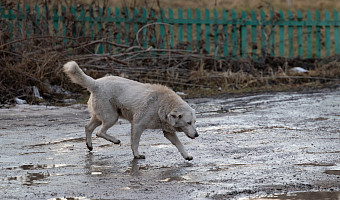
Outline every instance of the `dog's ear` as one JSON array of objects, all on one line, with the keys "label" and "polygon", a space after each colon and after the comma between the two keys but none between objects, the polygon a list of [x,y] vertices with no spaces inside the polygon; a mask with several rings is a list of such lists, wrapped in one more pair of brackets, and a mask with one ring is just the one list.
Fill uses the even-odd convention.
[{"label": "dog's ear", "polygon": [[171,111],[168,115],[168,117],[167,115],[168,120],[173,127],[176,123],[177,119],[181,117],[181,115],[178,115],[177,111]]}]

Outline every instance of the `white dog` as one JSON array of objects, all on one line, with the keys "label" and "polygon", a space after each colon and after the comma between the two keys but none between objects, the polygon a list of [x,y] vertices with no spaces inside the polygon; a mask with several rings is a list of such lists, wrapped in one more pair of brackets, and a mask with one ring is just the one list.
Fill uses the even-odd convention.
[{"label": "white dog", "polygon": [[189,138],[193,139],[198,136],[195,126],[196,119],[194,110],[174,92],[165,86],[153,84],[145,84],[131,80],[115,76],[108,76],[94,80],[92,77],[86,75],[79,67],[76,62],[72,61],[64,64],[64,71],[74,83],[78,84],[88,89],[91,93],[88,103],[88,106],[91,116],[90,122],[85,127],[86,139],[86,143],[89,150],[93,150],[91,135],[95,128],[102,125],[96,135],[114,143],[118,145],[121,141],[107,134],[107,130],[115,124],[119,116],[131,122],[131,147],[135,159],[145,159],[144,155],[139,154],[138,148],[141,135],[145,129],[162,129],[165,137],[173,144],[175,145],[185,160],[191,160],[194,158],[185,151],[184,147],[176,135],[176,131],[185,133]]}]

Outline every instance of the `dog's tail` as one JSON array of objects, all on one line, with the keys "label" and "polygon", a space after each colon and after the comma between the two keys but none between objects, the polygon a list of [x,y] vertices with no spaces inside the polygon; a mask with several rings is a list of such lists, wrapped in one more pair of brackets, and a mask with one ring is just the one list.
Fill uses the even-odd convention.
[{"label": "dog's tail", "polygon": [[87,75],[83,72],[75,61],[70,61],[63,66],[64,71],[71,80],[72,82],[80,85],[85,88],[87,88],[90,92],[94,90],[96,86],[95,81],[96,80]]}]

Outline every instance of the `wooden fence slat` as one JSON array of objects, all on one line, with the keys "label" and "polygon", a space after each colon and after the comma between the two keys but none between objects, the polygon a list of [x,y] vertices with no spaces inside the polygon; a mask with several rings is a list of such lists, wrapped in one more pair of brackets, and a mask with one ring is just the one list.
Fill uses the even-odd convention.
[{"label": "wooden fence slat", "polygon": [[312,26],[308,23],[312,21],[312,15],[310,11],[308,9],[307,13],[307,17],[306,34],[306,50],[307,58],[312,58],[312,45],[313,47],[312,38],[313,33],[312,30],[313,26]]},{"label": "wooden fence slat", "polygon": [[[325,44],[326,56],[330,56],[331,54],[331,48],[330,33],[330,25],[327,24],[325,27]],[[330,14],[326,9],[325,11],[325,16],[324,20],[327,21],[331,20],[330,19]]]},{"label": "wooden fence slat", "polygon": [[[340,37],[339,34],[339,25],[335,25],[334,28],[334,42],[335,48],[334,50],[335,54],[340,54],[340,50],[339,37]],[[338,13],[335,9],[334,11],[333,18],[334,21],[339,21],[339,18]]]},{"label": "wooden fence slat", "polygon": [[179,43],[182,43],[183,41],[183,10],[180,8],[178,8],[178,23],[179,21],[178,28],[178,39]]},{"label": "wooden fence slat", "polygon": [[[258,47],[257,42],[257,26],[255,25],[251,25],[251,39],[252,57],[253,59],[257,59],[257,51]],[[257,19],[255,11],[252,10],[251,13],[251,17],[252,21],[257,21]]]},{"label": "wooden fence slat", "polygon": [[217,57],[219,49],[218,34],[218,22],[217,24],[218,20],[218,12],[215,8],[213,11],[213,18],[214,22],[213,26],[214,46],[214,53]]},{"label": "wooden fence slat", "polygon": [[[303,57],[303,35],[302,28],[304,27],[300,26],[297,26],[297,39],[298,51],[298,55],[299,57]],[[297,13],[297,19],[298,21],[302,21],[302,15],[301,11],[298,10]]]},{"label": "wooden fence slat", "polygon": [[261,19],[260,20],[261,37],[261,55],[267,54],[268,48],[267,38],[265,22],[266,22],[266,15],[262,9],[260,12]]},{"label": "wooden fence slat", "polygon": [[[130,36],[129,38],[130,31],[131,17],[130,19],[129,11],[127,7],[125,7],[123,8],[124,12],[124,17],[125,21],[124,26],[124,33],[125,31],[124,36],[125,36],[124,39],[125,44],[129,44],[129,40]],[[153,42],[155,40],[154,38]]]},{"label": "wooden fence slat", "polygon": [[205,52],[209,54],[210,52],[210,23],[208,23],[210,20],[210,14],[208,9],[206,7],[205,9],[205,49],[204,47],[205,51]]},{"label": "wooden fence slat", "polygon": [[275,49],[276,45],[275,40],[275,31],[276,25],[275,27],[275,22],[274,17],[275,19],[275,14],[271,9],[270,14],[270,21],[271,27],[270,34],[269,38],[270,36],[270,52],[271,56],[275,56]]},{"label": "wooden fence slat", "polygon": [[187,25],[187,40],[189,44],[188,45],[188,50],[192,50],[193,47],[192,46],[192,21],[191,23],[192,19],[192,11],[189,7],[187,10],[187,19],[189,22]]},{"label": "wooden fence slat", "polygon": [[[144,28],[142,31],[143,40],[142,45],[145,49],[148,45],[147,30],[147,28]],[[143,25],[146,25],[147,23],[148,13],[145,7],[143,7],[142,10],[142,17]],[[169,14],[170,16],[170,11]]]},{"label": "wooden fence slat", "polygon": [[[165,48],[165,40],[166,42],[165,33],[165,28],[164,24],[160,24],[160,48],[163,49]],[[161,21],[165,21],[165,13],[162,7],[161,10],[160,15]],[[136,32],[135,30],[134,32]]]},{"label": "wooden fence slat", "polygon": [[[244,58],[248,56],[247,53],[247,26],[243,25],[240,26],[241,36],[241,40],[240,38],[241,46],[241,57],[245,57]],[[246,12],[242,11],[241,14],[241,20],[245,21],[247,20],[247,16]]]},{"label": "wooden fence slat", "polygon": [[[170,37],[170,44],[171,48],[174,48],[174,25],[175,24],[171,23],[172,27],[170,29],[169,27]],[[173,11],[170,7],[169,9],[169,21],[173,22],[172,21],[174,20],[174,16]]]},{"label": "wooden fence slat", "polygon": [[199,53],[200,52],[201,44],[200,46],[201,40],[201,11],[198,9],[196,9],[196,19],[198,23],[196,23],[196,49]]},{"label": "wooden fence slat", "polygon": [[[279,25],[279,41],[280,39],[279,46],[279,55],[282,57],[286,56],[285,55],[285,37],[284,39],[285,33],[285,26],[283,25]],[[279,12],[280,14],[280,22],[285,20],[283,11],[280,10]]]},{"label": "wooden fence slat", "polygon": [[[224,23],[222,28],[223,36],[223,56],[226,57],[228,56],[228,32],[227,27],[228,29],[227,23]],[[227,11],[223,8],[222,15],[223,20],[228,21],[228,15]]]},{"label": "wooden fence slat", "polygon": [[[293,33],[293,29],[294,27],[292,22],[288,27],[288,53],[289,57],[293,57],[294,55],[294,50]],[[289,21],[293,21],[293,16],[292,12],[288,10],[288,19]]]},{"label": "wooden fence slat", "polygon": [[232,19],[233,23],[232,28],[232,57],[236,57],[239,51],[238,50],[238,46],[237,29],[237,22],[236,24],[237,18],[237,14],[235,10],[233,8],[232,10]]},{"label": "wooden fence slat", "polygon": [[[315,31],[315,40],[316,44],[315,49],[315,54],[317,58],[320,58],[321,56],[321,27],[322,27],[321,25],[317,25]],[[316,10],[315,13],[315,20],[319,21],[320,19],[320,12]]]},{"label": "wooden fence slat", "polygon": [[[115,15],[116,21],[115,25],[116,29],[115,28],[116,35],[115,33],[116,43],[121,44],[121,16],[120,9],[117,7],[115,7]],[[118,51],[121,49],[117,48],[117,52]]]},{"label": "wooden fence slat", "polygon": [[55,35],[59,35],[59,17],[58,10],[58,6],[55,5],[53,8],[53,15],[52,20],[53,18],[53,23],[54,31],[53,31]]}]

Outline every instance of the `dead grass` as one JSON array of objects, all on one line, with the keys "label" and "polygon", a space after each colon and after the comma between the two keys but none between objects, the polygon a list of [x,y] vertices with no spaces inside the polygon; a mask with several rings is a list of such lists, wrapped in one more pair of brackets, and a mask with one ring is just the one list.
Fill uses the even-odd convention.
[{"label": "dead grass", "polygon": [[[70,60],[76,60],[86,71],[90,75],[96,78],[102,77],[106,74],[112,74],[147,83],[158,83],[167,85],[177,91],[183,91],[190,96],[199,96],[214,95],[226,92],[246,92],[262,90],[279,90],[306,86],[311,87],[330,82],[339,82],[340,74],[340,58],[335,56],[321,60],[315,59],[292,59],[273,57],[260,58],[256,61],[249,59],[243,59],[235,60],[227,58],[219,59],[212,55],[208,55],[197,52],[188,52],[179,48],[174,50],[160,50],[156,45],[154,49],[141,48],[131,49],[126,45],[120,46],[122,53],[112,54],[93,54],[102,40],[91,40],[87,32],[83,37],[74,38],[57,36],[51,36],[48,26],[35,27],[31,24],[24,25],[33,33],[35,28],[40,32],[28,37],[17,29],[10,33],[8,21],[2,20],[0,26],[0,104],[14,104],[16,97],[24,99],[29,103],[38,103],[42,101],[34,95],[33,86],[37,87],[44,101],[54,104],[60,103],[65,98],[76,98],[88,93],[84,89],[69,82],[61,69],[63,64]],[[214,2],[204,1],[181,1],[185,4],[179,4],[180,1],[175,0],[166,6],[173,7],[180,5],[184,7],[223,7],[226,2],[230,8],[244,8],[242,2],[250,7],[260,1],[218,1]],[[112,3],[117,2],[117,6],[139,4],[151,7],[158,7],[167,1],[139,1],[111,1],[105,3]],[[302,67],[309,70],[309,73],[299,74],[290,72],[291,67]],[[70,18],[67,32],[70,36],[73,21]],[[325,5],[332,2],[335,7],[340,3],[330,1],[322,1]],[[10,34],[16,35],[13,39],[9,39]],[[273,1],[281,5],[283,1]],[[67,1],[69,3],[82,1]],[[299,1],[302,7],[304,1]],[[132,42],[134,38],[130,38]]]}]

